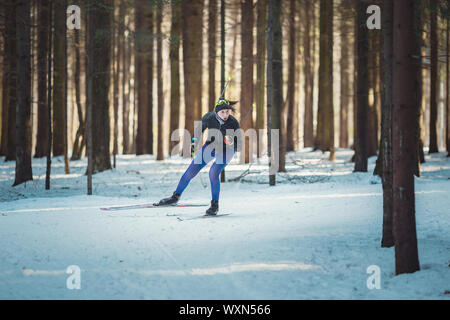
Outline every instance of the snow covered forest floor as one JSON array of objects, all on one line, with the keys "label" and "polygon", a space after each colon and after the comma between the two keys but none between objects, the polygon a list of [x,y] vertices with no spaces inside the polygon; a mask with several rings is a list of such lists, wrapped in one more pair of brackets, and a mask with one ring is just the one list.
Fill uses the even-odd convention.
[{"label": "snow covered forest floor", "polygon": [[[248,169],[248,173],[238,181],[222,183],[219,207],[221,213],[233,213],[227,217],[179,221],[177,217],[193,217],[202,214],[208,207],[139,209],[118,211],[101,211],[101,207],[154,202],[171,195],[190,160],[176,157],[160,162],[153,156],[118,156],[116,169],[93,175],[93,196],[86,195],[86,160],[70,162],[70,175],[64,175],[64,163],[61,157],[53,158],[51,190],[45,191],[45,159],[33,160],[33,181],[13,188],[15,162],[0,162],[0,299],[450,299],[450,159],[443,153],[426,156],[426,163],[421,166],[422,176],[415,179],[417,234],[421,272],[395,276],[394,248],[381,248],[382,220],[382,187],[380,178],[372,175],[376,157],[370,158],[368,173],[353,173],[354,164],[349,161],[354,152],[348,149],[337,149],[335,162],[328,161],[328,154],[304,149],[287,154],[287,173],[278,173],[276,187],[268,186],[267,158],[251,165],[238,164],[236,157],[226,169],[226,180],[238,177]],[[179,203],[209,203],[211,198],[208,172],[210,164],[190,183]],[[67,286],[67,268],[72,265],[79,266],[81,288],[70,290]],[[378,266],[380,271],[380,289],[368,289],[367,282],[372,273],[367,272],[368,266]]]}]

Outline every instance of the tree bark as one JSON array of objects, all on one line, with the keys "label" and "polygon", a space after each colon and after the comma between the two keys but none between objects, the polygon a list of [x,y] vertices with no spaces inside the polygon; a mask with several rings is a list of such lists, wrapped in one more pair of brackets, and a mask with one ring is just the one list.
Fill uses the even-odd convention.
[{"label": "tree bark", "polygon": [[416,0],[394,0],[394,13],[393,86],[393,171],[394,209],[394,227],[396,274],[411,273],[420,269],[418,255],[415,218],[414,175],[414,162],[416,147],[414,132],[414,126],[416,114],[416,106],[417,100],[414,94],[421,88],[417,88],[416,73],[420,71],[418,60],[413,57],[416,50],[415,21],[414,16]]},{"label": "tree bark", "polygon": [[47,95],[47,72],[48,38],[49,10],[49,0],[43,0],[38,2],[38,40],[39,46],[38,44],[37,61],[38,61],[37,70],[38,83],[37,110],[38,114],[37,119],[37,134],[35,152],[34,158],[41,158],[47,155],[48,137],[48,121],[47,117],[48,113],[47,108],[48,108]]},{"label": "tree bark", "polygon": [[[183,58],[185,101],[186,106],[185,119],[185,127],[193,138],[194,134],[194,121],[200,121],[202,110],[202,52],[203,4],[203,0],[194,0],[189,2],[185,1],[182,2],[182,26],[183,48]],[[191,154],[188,154],[183,157],[189,157]]]},{"label": "tree bark", "polygon": [[31,54],[30,45],[31,41],[30,34],[30,2],[27,0],[17,0],[16,14],[17,46],[17,55],[18,59],[17,68],[17,91],[16,128],[16,159],[15,180],[13,186],[15,186],[33,179],[32,175],[31,158],[31,144],[32,140],[31,131]]},{"label": "tree bark", "polygon": [[5,25],[5,32],[6,36],[5,47],[5,57],[7,61],[7,68],[4,69],[8,77],[7,85],[8,91],[7,98],[7,117],[8,121],[6,139],[6,146],[5,161],[16,160],[16,109],[17,95],[16,91],[17,89],[16,85],[17,73],[17,61],[16,18],[16,13],[17,1],[15,0],[5,4],[5,16],[7,17]]},{"label": "tree bark", "polygon": [[258,0],[256,5],[257,7],[257,34],[256,38],[257,46],[256,66],[257,70],[257,76],[255,89],[256,101],[256,127],[258,140],[257,151],[258,158],[262,155],[261,145],[260,140],[264,138],[260,134],[260,130],[265,128],[264,120],[265,122],[265,101],[264,97],[265,91],[265,82],[266,78],[265,73],[266,41],[265,30],[267,23],[267,0]]},{"label": "tree bark", "polygon": [[157,133],[158,137],[157,144],[157,151],[156,160],[164,160],[163,139],[164,125],[163,121],[164,107],[162,68],[163,61],[162,60],[162,35],[161,31],[162,17],[162,6],[161,2],[158,2],[156,12],[156,23],[157,45],[157,95],[158,107],[157,111],[158,125]]},{"label": "tree bark", "polygon": [[92,172],[95,173],[111,169],[110,152],[110,135],[109,100],[110,78],[111,29],[111,14],[113,6],[112,0],[102,0],[97,2],[91,8],[95,17],[92,25],[94,37],[93,42],[93,57],[92,102],[92,131]]},{"label": "tree bark", "polygon": [[[241,30],[241,88],[240,103],[241,127],[244,132],[253,127],[253,117],[252,112],[248,113],[253,104],[253,19],[253,0],[243,0],[241,3],[241,15],[242,19]],[[244,149],[242,150],[245,154],[245,163],[253,162],[254,146],[249,144],[253,141],[246,136],[244,136]],[[247,120],[243,121],[243,116],[247,116]]]},{"label": "tree bark", "polygon": [[[170,61],[171,78],[170,95],[170,129],[169,140],[171,134],[180,127],[180,57],[179,53],[180,49],[181,31],[181,1],[173,0],[172,5],[171,36],[169,57]],[[176,141],[170,141],[169,147],[169,151],[172,152],[172,149],[179,143]],[[181,150],[179,149],[173,152],[178,155]]]},{"label": "tree bark", "polygon": [[282,117],[284,105],[283,96],[283,73],[282,42],[281,9],[281,1],[275,1],[275,5],[273,7],[273,37],[272,76],[273,96],[272,111],[272,129],[279,129],[280,133],[280,138],[279,147],[277,150],[279,154],[279,161],[278,172],[286,172],[285,164],[286,142],[285,135],[282,131]]},{"label": "tree bark", "polygon": [[289,27],[288,58],[288,79],[287,98],[286,129],[285,138],[286,136],[286,152],[294,151],[296,146],[295,135],[295,131],[298,126],[297,114],[295,111],[297,104],[295,100],[296,83],[295,76],[297,70],[296,65],[296,46],[298,46],[296,39],[296,27],[295,23],[296,9],[296,0],[290,0],[289,3]]},{"label": "tree bark", "polygon": [[55,1],[54,6],[54,67],[53,74],[54,78],[53,83],[53,156],[60,156],[65,154],[65,133],[64,131],[65,127],[64,123],[65,119],[65,102],[66,98],[65,85],[66,74],[65,66],[66,54],[65,50],[66,32],[66,10],[67,6],[65,6],[66,0]]},{"label": "tree bark", "polygon": [[431,30],[430,29],[431,52],[431,58],[430,99],[430,124],[429,122],[430,137],[429,154],[438,152],[437,130],[437,126],[438,108],[440,94],[440,88],[439,84],[440,80],[439,74],[438,55],[439,48],[438,31],[438,0],[430,0]]},{"label": "tree bark", "polygon": [[80,45],[81,47],[80,38],[80,34],[79,30],[75,29],[74,32],[74,42],[75,64],[74,78],[75,92],[75,96],[77,111],[79,125],[76,133],[71,160],[79,160],[81,157],[83,145],[81,141],[85,139],[85,132],[86,128],[81,105],[80,78],[81,69],[80,62]]},{"label": "tree bark", "polygon": [[352,92],[351,91],[351,72],[350,68],[351,62],[350,48],[352,47],[351,42],[352,19],[350,19],[351,13],[351,0],[342,0],[341,9],[341,46],[340,71],[341,77],[340,100],[340,106],[339,147],[344,148],[349,148],[349,120],[348,118]]},{"label": "tree bark", "polygon": [[144,0],[136,0],[136,7],[135,26],[136,30],[135,41],[136,76],[137,114],[136,154],[140,155],[153,153],[153,119],[152,115],[153,105],[153,80],[153,17],[152,12],[154,4],[148,3]]},{"label": "tree bark", "polygon": [[366,25],[366,4],[359,0],[357,3],[357,65],[357,89],[356,122],[355,160],[355,167],[354,171],[359,172],[367,172],[367,132],[368,110],[368,73],[367,69],[368,61],[368,33]]},{"label": "tree bark", "polygon": [[[130,100],[130,93],[131,89],[130,82],[130,77],[129,72],[122,72],[122,88],[123,92],[122,99],[122,111],[123,115],[122,119],[123,123],[122,127],[123,149],[123,154],[127,154],[131,153],[130,142]],[[120,44],[122,47],[122,56],[121,58],[122,62],[123,70],[129,70],[131,63],[131,55],[129,41],[129,36],[125,37],[124,33],[125,27],[125,15],[127,14],[124,1],[121,1],[119,8],[120,21],[119,24]]]},{"label": "tree bark", "polygon": [[312,51],[312,47],[311,42],[315,42],[314,37],[312,39],[312,33],[314,36],[314,31],[315,27],[313,22],[315,13],[314,10],[314,3],[310,1],[305,1],[305,15],[304,48],[304,69],[305,81],[304,85],[305,99],[304,122],[303,128],[304,142],[304,147],[313,147],[314,145],[313,101],[314,79],[314,54]]},{"label": "tree bark", "polygon": [[217,0],[209,0],[208,3],[208,111],[215,105],[216,98],[215,83],[215,64],[217,46],[216,43],[217,17]]},{"label": "tree bark", "polygon": [[330,151],[330,160],[334,160],[334,126],[333,103],[333,0],[320,0],[320,55],[319,78],[319,96],[318,119],[316,141],[316,147],[323,151]]},{"label": "tree bark", "polygon": [[383,247],[390,247],[394,246],[393,226],[393,191],[392,186],[393,180],[392,137],[392,132],[393,128],[392,119],[392,97],[393,75],[393,4],[394,0],[383,0],[383,7],[384,12],[383,19],[384,61],[384,82],[383,91],[384,97],[382,107],[381,137],[380,150],[382,186],[383,188],[383,227],[381,245]]}]

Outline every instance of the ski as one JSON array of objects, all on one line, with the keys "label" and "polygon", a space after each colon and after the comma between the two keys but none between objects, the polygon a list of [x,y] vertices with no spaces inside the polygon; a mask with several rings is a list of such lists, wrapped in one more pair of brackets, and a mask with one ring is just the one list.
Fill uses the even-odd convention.
[{"label": "ski", "polygon": [[149,208],[158,208],[177,207],[197,207],[208,206],[208,204],[185,204],[167,205],[161,206],[154,203],[153,204],[149,203],[143,203],[145,204],[129,205],[106,207],[100,208],[100,210],[107,211],[128,210],[134,209]]},{"label": "ski", "polygon": [[204,215],[192,217],[184,218],[182,218],[178,216],[177,215],[177,219],[180,221],[191,220],[197,219],[201,219],[216,218],[231,215],[231,213],[224,213],[226,214],[209,215],[204,214]]}]

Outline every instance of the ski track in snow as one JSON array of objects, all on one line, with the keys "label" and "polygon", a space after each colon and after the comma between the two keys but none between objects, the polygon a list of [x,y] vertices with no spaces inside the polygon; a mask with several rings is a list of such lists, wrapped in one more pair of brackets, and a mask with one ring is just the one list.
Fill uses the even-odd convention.
[{"label": "ski track in snow", "polygon": [[[394,248],[381,248],[382,208],[382,181],[372,174],[376,157],[369,158],[369,173],[353,173],[352,150],[338,148],[335,162],[328,162],[328,154],[305,149],[287,154],[287,173],[277,173],[277,187],[268,186],[267,158],[251,165],[238,164],[236,156],[226,170],[226,179],[238,178],[246,169],[250,171],[239,182],[221,183],[220,212],[233,214],[220,218],[178,221],[177,217],[188,218],[203,214],[207,207],[138,209],[118,211],[101,211],[101,207],[153,202],[172,193],[190,160],[176,157],[160,162],[153,156],[118,156],[116,169],[93,175],[94,196],[86,196],[86,160],[70,162],[70,174],[65,176],[63,158],[53,158],[51,190],[45,191],[45,159],[33,160],[34,181],[12,188],[15,163],[0,161],[0,299],[450,299],[450,262],[450,160],[442,153],[427,156],[419,179],[415,177],[417,234],[421,272],[395,276]],[[211,198],[207,165],[189,185],[179,202],[185,203],[206,203]],[[70,275],[65,271],[72,264],[81,268],[81,290],[69,290],[65,284]],[[377,265],[381,271],[381,289],[369,290],[367,286],[367,267]]]}]

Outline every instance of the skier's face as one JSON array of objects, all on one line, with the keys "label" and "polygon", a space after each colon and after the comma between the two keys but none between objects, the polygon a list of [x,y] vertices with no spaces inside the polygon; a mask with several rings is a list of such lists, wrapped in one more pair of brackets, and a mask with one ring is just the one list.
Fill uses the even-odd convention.
[{"label": "skier's face", "polygon": [[218,112],[218,116],[223,120],[226,121],[228,118],[230,114],[230,109],[224,109]]}]

